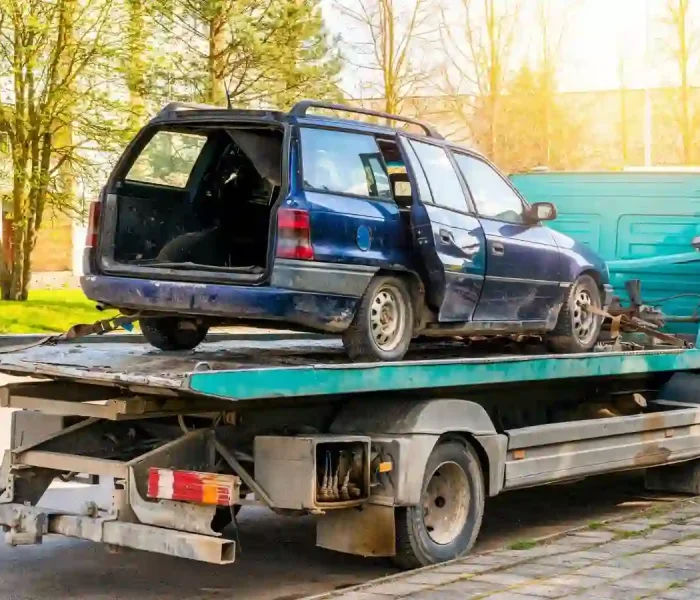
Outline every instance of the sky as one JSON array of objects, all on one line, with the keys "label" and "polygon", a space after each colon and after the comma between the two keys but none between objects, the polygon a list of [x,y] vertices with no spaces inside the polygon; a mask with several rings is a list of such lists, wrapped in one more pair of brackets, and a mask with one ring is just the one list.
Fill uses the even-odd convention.
[{"label": "sky", "polygon": [[[669,28],[662,22],[668,1],[678,0],[496,0],[505,3],[520,2],[518,52],[520,56],[533,55],[536,51],[537,7],[539,2],[549,2],[554,28],[564,32],[559,53],[559,86],[562,91],[583,91],[619,88],[620,84],[620,60],[623,59],[626,87],[641,88],[647,83],[652,86],[678,85],[678,78],[672,64],[669,64]],[[330,29],[349,42],[356,40],[360,33],[353,30],[347,20],[331,8],[333,0],[325,0],[325,9],[330,16]],[[692,18],[698,27],[690,33],[690,38],[699,38],[696,52],[700,54],[700,0],[691,0]],[[355,87],[363,76],[361,71],[349,68],[344,76],[350,87]],[[461,0],[441,0],[449,7],[455,8],[461,4]],[[414,0],[395,0],[396,4],[408,7]],[[691,79],[700,85],[700,73],[694,73]],[[439,60],[442,49],[433,50],[435,59]],[[472,0],[478,7],[482,0]]]}]

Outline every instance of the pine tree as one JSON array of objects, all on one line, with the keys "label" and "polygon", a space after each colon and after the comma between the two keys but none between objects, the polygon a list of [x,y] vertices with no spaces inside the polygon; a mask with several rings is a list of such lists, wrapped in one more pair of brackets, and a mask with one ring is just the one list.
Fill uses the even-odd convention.
[{"label": "pine tree", "polygon": [[157,21],[160,28],[160,35],[169,40],[168,57],[161,57],[159,70],[161,83],[167,80],[166,92],[171,98],[200,101],[223,106],[227,101],[226,88],[233,104],[242,107],[269,106],[287,106],[295,100],[307,96],[334,98],[338,96],[337,79],[340,70],[339,58],[330,46],[318,0],[269,0],[263,4],[256,0],[159,0]]}]

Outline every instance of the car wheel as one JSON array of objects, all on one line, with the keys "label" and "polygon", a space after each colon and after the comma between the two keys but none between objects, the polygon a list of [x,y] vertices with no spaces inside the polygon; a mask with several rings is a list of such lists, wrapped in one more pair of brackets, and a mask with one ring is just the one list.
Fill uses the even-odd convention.
[{"label": "car wheel", "polygon": [[208,332],[208,326],[189,319],[182,319],[175,317],[166,317],[162,318],[140,318],[140,326],[145,339],[153,346],[163,351],[191,350],[198,346],[204,339]]},{"label": "car wheel", "polygon": [[410,569],[447,561],[467,554],[473,546],[480,529],[484,511],[485,497],[485,487],[479,459],[472,446],[458,441],[448,441],[439,444],[435,447],[427,463],[424,475],[421,502],[418,506],[396,509],[396,554],[393,561],[401,568]]},{"label": "car wheel", "polygon": [[594,279],[587,275],[581,275],[571,287],[567,298],[561,309],[556,327],[548,337],[548,343],[553,350],[563,353],[577,353],[591,350],[599,337],[603,319],[601,316],[595,314],[585,309],[589,305],[601,309],[601,298],[598,286]]},{"label": "car wheel", "polygon": [[394,277],[379,276],[373,279],[360,301],[351,325],[343,334],[343,344],[349,356],[352,360],[369,362],[399,360],[404,356],[412,339],[413,327],[413,309],[410,291],[402,279]]}]

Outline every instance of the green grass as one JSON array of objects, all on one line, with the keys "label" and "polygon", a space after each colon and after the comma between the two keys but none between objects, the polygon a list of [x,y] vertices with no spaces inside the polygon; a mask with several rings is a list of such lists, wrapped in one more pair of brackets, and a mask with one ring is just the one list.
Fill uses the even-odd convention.
[{"label": "green grass", "polygon": [[588,524],[588,529],[593,530],[599,530],[604,528],[605,524],[601,522],[597,521],[593,521]]},{"label": "green grass", "polygon": [[508,550],[527,550],[537,546],[537,542],[533,540],[520,540],[512,543],[508,545]]},{"label": "green grass", "polygon": [[96,311],[95,303],[87,299],[81,290],[71,289],[58,289],[56,290],[42,290],[30,291],[28,301],[21,302],[0,301],[0,334],[19,333],[40,333],[63,332],[76,323],[90,323],[112,316],[112,312],[107,313]]},{"label": "green grass", "polygon": [[621,540],[633,538],[641,537],[645,535],[650,532],[649,528],[643,530],[637,531],[614,531],[615,535],[613,539],[616,541]]}]

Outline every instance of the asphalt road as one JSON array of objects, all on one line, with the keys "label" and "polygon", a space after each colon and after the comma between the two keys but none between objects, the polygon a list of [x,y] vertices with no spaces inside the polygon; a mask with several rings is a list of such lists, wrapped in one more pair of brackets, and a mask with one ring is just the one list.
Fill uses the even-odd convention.
[{"label": "asphalt road", "polygon": [[[291,600],[352,585],[394,572],[385,560],[371,560],[325,551],[314,546],[315,532],[312,518],[281,518],[259,508],[246,508],[239,514],[241,551],[235,564],[223,567],[211,566],[168,557],[138,552],[109,553],[104,547],[86,542],[47,537],[43,545],[17,548],[0,547],[0,598],[4,600],[105,600],[109,599],[178,600],[182,599],[213,600],[225,599]],[[535,538],[643,508],[673,498],[645,494],[638,475],[617,475],[566,486],[548,487],[506,494],[489,502],[483,530],[476,551],[497,548],[515,541]],[[77,505],[86,490],[67,487],[50,491],[44,503],[51,505]]]},{"label": "asphalt road", "polygon": [[[49,537],[42,545],[11,549],[0,543],[0,600],[56,600],[69,599],[92,600],[140,599],[147,600],[218,600],[222,599],[291,600],[356,584],[395,572],[386,560],[370,560],[326,551],[315,547],[315,531],[312,517],[298,519],[277,517],[264,509],[244,508],[239,517],[241,547],[236,564],[223,567],[211,566],[163,556],[137,552],[109,553],[104,547],[81,541]],[[674,498],[644,493],[639,475],[623,474],[589,480],[566,486],[553,486],[505,494],[488,502],[484,524],[476,551],[492,549],[520,540],[531,539],[647,507]],[[76,510],[95,489],[64,485],[50,490],[42,501],[45,505]],[[6,411],[0,410],[0,446],[6,438],[9,420]]]}]

